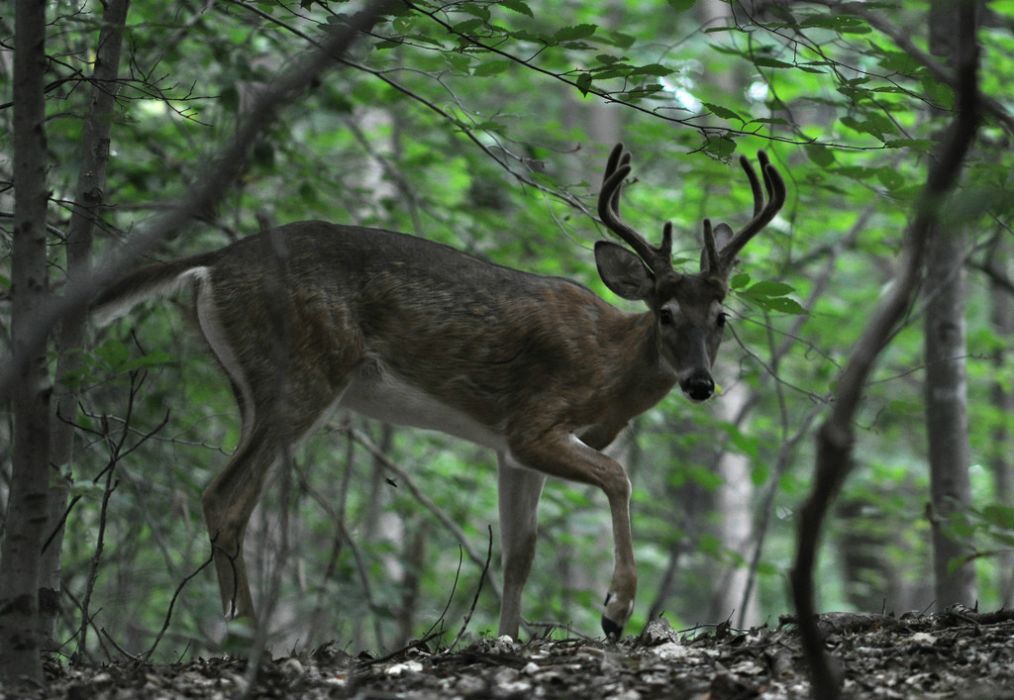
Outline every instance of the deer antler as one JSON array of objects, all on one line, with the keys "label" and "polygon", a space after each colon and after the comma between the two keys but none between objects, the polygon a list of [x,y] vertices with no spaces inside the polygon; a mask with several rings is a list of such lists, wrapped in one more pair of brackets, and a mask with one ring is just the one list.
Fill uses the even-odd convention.
[{"label": "deer antler", "polygon": [[749,241],[773,219],[784,203],[786,195],[785,184],[777,170],[770,162],[764,151],[758,151],[758,157],[767,197],[766,204],[757,175],[747,158],[741,156],[740,161],[749,181],[754,201],[753,218],[718,252],[709,220],[704,221],[705,257],[707,261],[707,270],[722,275],[727,275],[740,251]]},{"label": "deer antler", "polygon": [[598,200],[598,210],[600,217],[607,227],[625,241],[653,272],[657,273],[663,270],[671,269],[671,222],[664,225],[662,240],[660,246],[652,246],[647,240],[631,227],[622,221],[619,214],[619,202],[623,181],[631,172],[631,154],[625,151],[623,144],[619,143],[613,149],[608,159]]}]

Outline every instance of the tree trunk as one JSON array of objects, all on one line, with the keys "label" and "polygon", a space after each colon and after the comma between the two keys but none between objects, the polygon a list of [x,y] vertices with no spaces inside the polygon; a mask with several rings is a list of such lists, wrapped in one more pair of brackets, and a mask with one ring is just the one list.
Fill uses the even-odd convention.
[{"label": "tree trunk", "polygon": [[[969,562],[955,567],[955,560],[971,553],[968,545],[951,536],[947,521],[966,510],[970,502],[967,396],[965,376],[966,336],[964,274],[965,233],[958,228],[948,227],[938,231],[928,246],[925,291],[928,297],[924,331],[926,424],[930,469],[936,605],[940,610],[956,603],[971,605],[975,602],[975,577],[973,564]],[[952,57],[951,44],[938,39],[942,34],[955,31],[957,4],[947,0],[934,0],[930,16],[931,38],[936,37],[935,49]]]},{"label": "tree trunk", "polygon": [[[718,456],[716,470],[723,480],[715,496],[715,505],[718,515],[717,534],[725,550],[738,555],[735,561],[725,566],[725,573],[717,583],[712,608],[715,614],[712,619],[727,619],[735,613],[738,627],[750,627],[760,623],[756,586],[751,587],[742,610],[751,570],[741,562],[747,560],[753,533],[752,503],[754,491],[749,458],[733,451],[727,446]],[[716,405],[717,418],[732,423],[748,401],[748,391],[744,382],[737,379]],[[734,369],[726,366],[726,376],[732,376]]]},{"label": "tree trunk", "polygon": [[970,502],[968,427],[964,357],[966,353],[964,308],[963,237],[956,231],[940,231],[929,244],[927,266],[927,291],[931,297],[927,309],[924,332],[926,373],[925,383],[926,425],[929,448],[936,603],[939,610],[956,603],[972,605],[975,599],[974,567],[969,561],[953,569],[954,560],[972,553],[968,545],[950,534],[948,524],[950,518],[967,510]]},{"label": "tree trunk", "polygon": [[[106,5],[96,53],[89,115],[85,122],[75,200],[67,235],[67,273],[69,280],[84,281],[90,274],[93,225],[101,214],[109,155],[110,128],[118,86],[117,79],[125,23],[129,0],[112,0]],[[59,604],[60,578],[60,558],[63,536],[63,515],[66,505],[70,465],[73,458],[74,421],[77,403],[77,390],[65,381],[80,369],[86,317],[79,315],[66,318],[59,330],[56,405],[51,438],[51,460],[63,478],[54,479],[49,493],[49,521],[45,529],[47,540],[41,561],[39,599],[41,632],[44,640],[52,637]]]},{"label": "tree trunk", "polygon": [[[993,429],[990,442],[992,451],[989,460],[994,482],[994,491],[1000,504],[1010,507],[1014,505],[1014,482],[1011,465],[1012,439],[1011,422],[1014,418],[1014,390],[1005,387],[1001,381],[994,381],[991,390],[991,403],[997,414],[997,421]],[[991,288],[991,321],[995,334],[1002,339],[1014,338],[1014,306],[1009,292],[994,282]],[[1008,550],[999,552],[997,563],[997,585],[1001,606],[1006,607],[1014,606],[1014,551]],[[995,351],[993,359],[996,374],[1001,377],[1005,366],[1014,361],[1014,354],[1008,346]],[[1002,234],[991,258],[1000,262],[1002,271],[1009,268],[1006,264],[1011,252],[1011,247]]]},{"label": "tree trunk", "polygon": [[44,78],[46,65],[45,42],[45,4],[36,0],[18,0],[15,11],[14,100],[13,134],[14,150],[14,198],[12,339],[15,366],[23,368],[16,380],[13,404],[14,436],[11,483],[6,524],[6,534],[0,558],[0,679],[10,684],[23,675],[42,683],[40,648],[37,634],[40,551],[47,515],[47,493],[49,470],[49,400],[52,389],[46,361],[46,344],[31,354],[24,343],[30,332],[30,319],[48,294],[48,273],[46,251],[46,211],[47,207]]}]

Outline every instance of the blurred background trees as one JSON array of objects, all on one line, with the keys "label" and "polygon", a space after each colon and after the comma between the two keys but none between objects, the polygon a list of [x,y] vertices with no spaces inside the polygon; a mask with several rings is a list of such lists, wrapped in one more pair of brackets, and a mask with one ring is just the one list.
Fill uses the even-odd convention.
[{"label": "blurred background trees", "polygon": [[[696,266],[702,217],[742,223],[752,200],[734,158],[764,148],[788,177],[790,198],[781,215],[747,250],[728,302],[731,324],[716,376],[724,395],[699,406],[675,394],[635,423],[614,447],[631,471],[640,587],[632,630],[662,612],[677,625],[773,622],[790,607],[785,577],[792,553],[794,511],[810,483],[813,423],[825,411],[838,371],[889,278],[936,133],[954,106],[946,56],[931,54],[927,4],[687,0],[534,3],[502,2],[413,3],[381,22],[252,144],[242,174],[216,208],[166,240],[152,258],[168,259],[214,248],[274,224],[316,218],[403,231],[446,243],[511,267],[577,279],[618,305],[596,276],[590,246],[605,233],[592,216],[600,171],[611,145],[623,139],[637,162],[623,217],[645,228],[672,219],[680,265]],[[217,650],[224,638],[217,594],[209,560],[198,495],[237,443],[238,420],[229,387],[195,331],[186,294],[87,335],[87,350],[70,362],[52,355],[54,428],[67,437],[49,479],[68,490],[57,641],[65,652],[95,657],[148,651],[165,660]],[[983,9],[980,35],[987,117],[960,188],[939,226],[953,274],[967,278],[956,312],[966,325],[965,341],[945,354],[965,376],[969,502],[944,513],[931,505],[925,399],[931,359],[924,357],[924,328],[945,280],[933,271],[869,386],[857,426],[856,470],[833,516],[818,576],[822,609],[921,610],[934,606],[933,530],[959,543],[962,559],[945,563],[971,580],[970,601],[988,609],[1011,603],[1014,535],[1010,465],[1013,393],[1010,96],[1014,5],[996,1]],[[489,525],[497,526],[494,455],[445,436],[384,426],[339,412],[296,456],[294,472],[274,478],[251,526],[249,561],[259,592],[275,600],[276,645],[314,645],[333,638],[351,651],[390,648],[442,621],[455,634],[484,567]],[[98,2],[47,5],[46,129],[49,161],[49,276],[57,293],[75,271],[74,218],[89,201],[81,186],[82,150],[97,119],[109,125],[108,168],[99,199],[87,204],[98,259],[187,195],[258,94],[352,11],[349,3],[310,1],[131,2],[116,80],[98,72],[113,21]],[[594,634],[611,562],[604,497],[590,489],[550,480],[542,499],[537,559],[524,603],[532,634],[557,626]],[[11,341],[12,96],[5,88],[0,169],[1,319],[7,350]],[[495,630],[497,575],[485,585],[470,630]],[[0,78],[10,86],[13,25],[3,17]],[[0,466],[0,505],[10,497],[11,451]],[[5,412],[0,440],[10,445],[14,423]]]}]

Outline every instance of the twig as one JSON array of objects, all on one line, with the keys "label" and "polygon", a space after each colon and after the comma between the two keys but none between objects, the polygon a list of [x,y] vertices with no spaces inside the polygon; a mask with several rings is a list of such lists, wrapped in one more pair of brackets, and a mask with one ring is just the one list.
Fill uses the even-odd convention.
[{"label": "twig", "polygon": [[463,560],[463,548],[459,544],[459,558],[455,573],[454,579],[452,583],[452,587],[444,607],[440,614],[423,636],[428,637],[439,624],[442,633],[443,622],[453,600],[460,577]]},{"label": "twig", "polygon": [[378,646],[382,648],[385,646],[379,613],[384,612],[381,606],[377,604],[374,598],[365,560],[360,549],[349,532],[344,518],[335,513],[327,500],[311,487],[303,469],[297,465],[295,471],[300,485],[312,499],[318,503],[321,507],[336,524],[340,540],[346,544],[352,553],[360,583],[368,607],[374,614],[374,633],[376,637]]},{"label": "twig", "polygon": [[395,473],[408,488],[411,494],[445,526],[457,539],[470,559],[478,566],[483,569],[491,590],[498,602],[501,597],[499,589],[492,577],[488,575],[484,561],[471,547],[466,536],[459,526],[440,508],[428,497],[423,493],[410,477],[406,471],[395,463],[364,434],[360,431],[353,428],[348,428],[349,434],[375,456],[385,468]]},{"label": "twig", "polygon": [[211,553],[206,561],[190,574],[183,578],[174,592],[166,612],[162,626],[149,650],[143,656],[145,662],[149,661],[157,648],[169,626],[173,610],[176,602],[183,589],[187,583],[198,575],[214,561],[215,546],[212,541]]},{"label": "twig", "polygon": [[463,621],[461,629],[449,648],[453,650],[464,634],[475,610],[490,563],[492,557],[493,541],[492,525],[487,525],[488,533],[488,544],[487,555],[483,570],[478,582],[472,603]]}]

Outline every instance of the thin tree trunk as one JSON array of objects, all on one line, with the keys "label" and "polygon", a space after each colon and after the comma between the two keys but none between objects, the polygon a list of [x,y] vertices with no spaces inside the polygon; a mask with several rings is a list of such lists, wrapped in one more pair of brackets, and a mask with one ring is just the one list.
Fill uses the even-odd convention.
[{"label": "thin tree trunk", "polygon": [[[994,381],[991,390],[991,403],[999,418],[992,431],[990,465],[994,481],[994,491],[1000,504],[1010,507],[1014,505],[1014,482],[1011,463],[1012,439],[1011,422],[1014,418],[1014,390],[1007,388],[999,381]],[[1014,307],[1010,293],[994,281],[991,290],[991,321],[995,334],[1002,339],[1014,338]],[[1002,607],[1014,606],[1014,551],[1008,550],[999,553],[997,561],[997,586]],[[1014,361],[1014,355],[1008,345],[995,351],[993,359],[996,374],[1000,376],[1005,366]],[[1011,247],[1002,234],[991,258],[1005,264],[1011,252]]]},{"label": "thin tree trunk", "polygon": [[[737,627],[755,626],[760,620],[756,587],[751,586],[747,595],[750,570],[740,562],[747,559],[753,529],[752,504],[754,489],[750,471],[750,459],[743,455],[732,451],[727,446],[718,456],[716,470],[723,482],[715,495],[715,505],[718,515],[717,534],[724,548],[739,555],[736,562],[724,566],[724,575],[716,584],[712,607],[715,614],[711,619],[726,619],[736,613]],[[737,380],[723,396],[715,410],[721,420],[732,422],[745,406],[749,398],[744,381]]]},{"label": "thin tree trunk", "polygon": [[[85,122],[75,200],[67,235],[67,275],[70,280],[84,281],[89,276],[94,224],[101,214],[109,155],[109,134],[118,86],[117,81],[123,35],[129,0],[112,0],[106,5],[94,64],[90,111]],[[80,369],[86,317],[78,315],[67,317],[59,327],[56,411],[51,434],[51,461],[65,478],[53,479],[49,497],[49,521],[45,529],[48,542],[42,555],[39,596],[41,633],[44,640],[52,637],[59,604],[60,576],[60,559],[63,535],[63,514],[66,507],[69,471],[73,455],[74,432],[72,423],[76,414],[77,390],[65,381]]]},{"label": "thin tree trunk", "polygon": [[426,543],[429,536],[429,527],[425,521],[418,520],[410,524],[410,532],[402,542],[405,565],[401,582],[402,592],[399,618],[397,622],[397,638],[392,646],[399,649],[411,640],[416,617],[416,610],[421,590],[421,580],[426,561]]},{"label": "thin tree trunk", "polygon": [[46,211],[47,207],[44,78],[46,65],[45,42],[45,4],[36,0],[18,0],[15,11],[14,100],[14,210],[12,336],[15,365],[22,368],[15,380],[16,391],[12,403],[14,426],[12,476],[6,523],[6,536],[0,556],[0,679],[11,685],[23,675],[37,682],[43,681],[39,640],[37,634],[40,551],[47,514],[47,493],[49,470],[49,400],[52,389],[47,367],[45,341],[33,352],[25,344],[24,325],[48,296],[48,273],[46,251]]},{"label": "thin tree trunk", "polygon": [[[968,509],[970,501],[968,425],[965,371],[966,339],[964,265],[965,236],[961,227],[949,227],[936,233],[928,245],[925,293],[929,296],[924,326],[926,428],[928,438],[932,509],[931,520],[933,540],[936,604],[939,610],[957,603],[972,605],[975,599],[975,572],[972,562],[955,565],[956,560],[971,553],[968,545],[950,535],[948,521]],[[950,0],[934,0],[930,15],[930,34],[934,51],[952,57],[954,43],[950,35],[956,26],[957,5]]]},{"label": "thin tree trunk", "polygon": [[927,309],[924,332],[926,373],[925,384],[926,423],[929,451],[936,606],[941,610],[956,603],[972,605],[975,599],[975,573],[971,561],[955,567],[955,560],[972,553],[967,544],[950,533],[948,524],[951,517],[966,511],[970,502],[968,425],[964,357],[966,353],[964,307],[963,236],[956,230],[941,232],[929,243],[927,265],[927,290],[931,297]]}]

